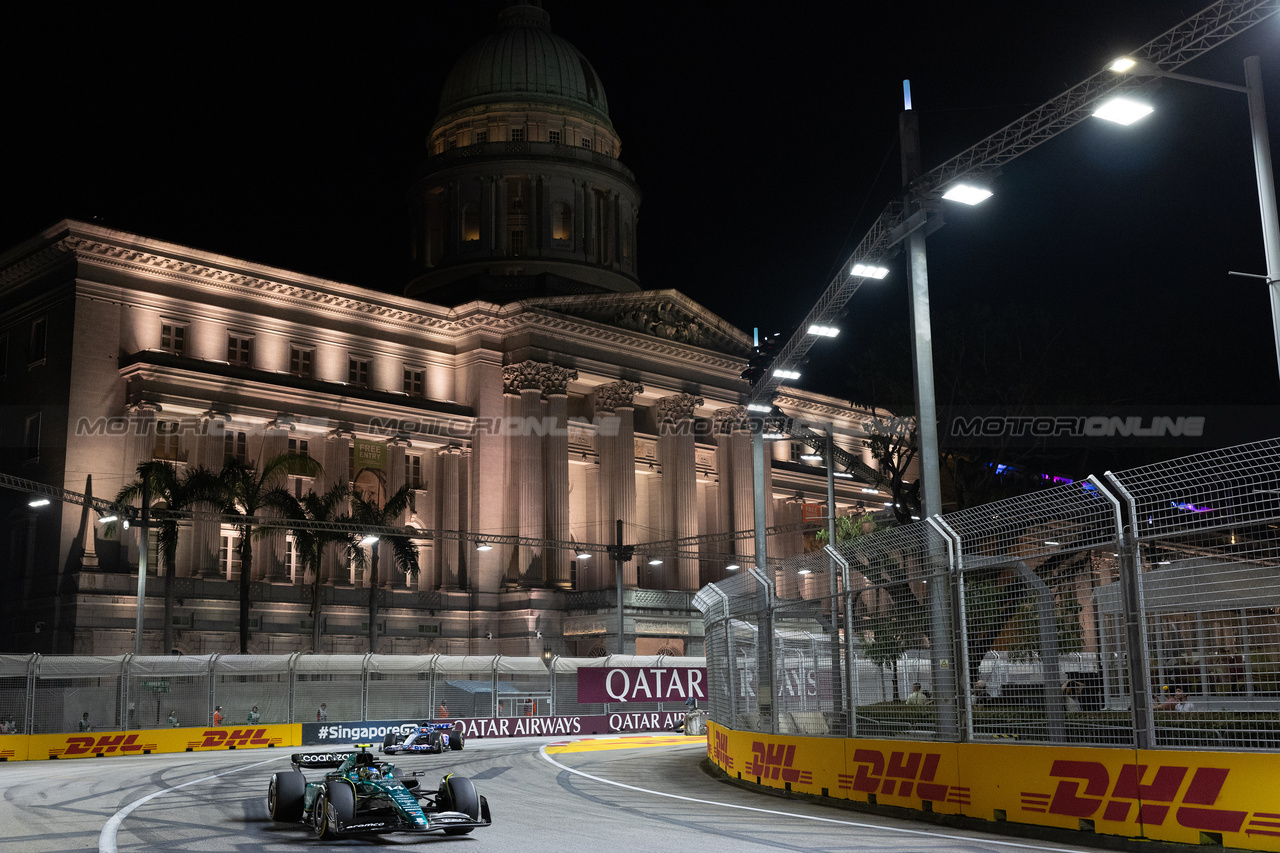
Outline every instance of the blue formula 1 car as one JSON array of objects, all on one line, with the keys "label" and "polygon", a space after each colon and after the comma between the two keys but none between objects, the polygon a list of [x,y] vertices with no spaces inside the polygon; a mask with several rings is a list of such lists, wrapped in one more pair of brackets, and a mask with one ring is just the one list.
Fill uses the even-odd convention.
[{"label": "blue formula 1 car", "polygon": [[422,753],[439,754],[447,750],[460,750],[464,748],[465,738],[461,723],[423,723],[406,736],[391,731],[385,736],[381,751],[385,754],[417,754]]},{"label": "blue formula 1 car", "polygon": [[[301,753],[292,755],[293,770],[273,774],[268,791],[268,809],[274,821],[306,823],[312,827],[321,840],[360,834],[394,832],[467,834],[476,827],[491,826],[491,815],[486,798],[478,795],[470,779],[454,774],[445,775],[434,792],[420,789],[418,778],[426,773],[422,770],[403,775],[392,763],[377,760],[368,750],[371,744],[356,744],[357,752],[325,753]],[[318,781],[307,781],[301,768],[334,768]]]}]

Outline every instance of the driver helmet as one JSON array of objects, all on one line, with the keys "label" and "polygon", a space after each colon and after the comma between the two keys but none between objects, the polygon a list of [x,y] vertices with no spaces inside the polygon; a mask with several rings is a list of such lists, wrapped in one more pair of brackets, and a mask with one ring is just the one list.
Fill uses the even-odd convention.
[{"label": "driver helmet", "polygon": [[369,766],[361,768],[361,775],[363,779],[372,781],[381,779],[382,775],[377,767]]}]

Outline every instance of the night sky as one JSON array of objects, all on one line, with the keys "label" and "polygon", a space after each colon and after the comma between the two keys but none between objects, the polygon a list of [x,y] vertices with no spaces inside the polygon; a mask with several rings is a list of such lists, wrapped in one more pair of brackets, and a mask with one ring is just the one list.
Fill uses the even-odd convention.
[{"label": "night sky", "polygon": [[[740,328],[773,331],[799,321],[901,182],[896,138],[902,79],[910,78],[922,130],[925,169],[931,168],[1195,13],[1208,1],[901,3],[896,11],[867,11],[868,3],[727,4],[545,0],[554,31],[580,48],[602,77],[626,165],[636,173],[643,195],[639,244],[643,286],[679,289]],[[24,5],[6,10],[2,71],[7,151],[0,165],[0,246],[10,246],[67,216],[379,290],[398,292],[408,279],[406,185],[420,159],[445,75],[467,46],[494,29],[501,0],[383,2],[331,8],[299,3]],[[939,363],[953,402],[1000,403],[1000,371],[947,366],[956,350],[982,348],[1030,384],[1035,403],[1050,405],[1280,405],[1280,387],[1267,296],[1261,282],[1227,276],[1227,270],[1265,271],[1245,95],[1166,80],[1153,95],[1157,112],[1128,129],[1091,119],[1007,166],[989,202],[972,209],[947,208],[948,224],[928,240]],[[893,381],[870,387],[867,372],[905,375],[906,276],[899,257],[886,281],[866,285],[850,304],[841,338],[814,348],[803,386],[868,402],[891,402]],[[1243,84],[1243,57],[1262,56],[1274,153],[1280,162],[1280,15],[1181,70],[1185,73]],[[1278,416],[1258,434],[1280,434]]]}]

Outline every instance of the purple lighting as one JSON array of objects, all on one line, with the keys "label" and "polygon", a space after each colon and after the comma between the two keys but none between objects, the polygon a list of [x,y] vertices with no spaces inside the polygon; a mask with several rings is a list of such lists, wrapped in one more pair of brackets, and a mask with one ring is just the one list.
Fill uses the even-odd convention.
[{"label": "purple lighting", "polygon": [[1212,507],[1198,506],[1189,502],[1171,502],[1171,505],[1175,508],[1185,511],[1200,513],[1216,511]]}]

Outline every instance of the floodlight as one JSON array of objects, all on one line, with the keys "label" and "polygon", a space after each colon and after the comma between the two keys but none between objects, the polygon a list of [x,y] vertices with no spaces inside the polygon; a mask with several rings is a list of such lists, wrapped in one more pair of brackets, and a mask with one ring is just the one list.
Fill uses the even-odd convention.
[{"label": "floodlight", "polygon": [[48,498],[39,496],[32,496],[28,502],[28,507],[37,508],[49,505],[50,501]]},{"label": "floodlight", "polygon": [[361,539],[361,545],[370,545],[375,544],[378,540],[379,536],[370,534],[365,536]]},{"label": "floodlight", "polygon": [[739,564],[730,564],[725,567],[727,571],[735,571],[741,568]]},{"label": "floodlight", "polygon": [[590,553],[580,549],[576,555],[576,559],[582,560],[586,560],[590,559],[592,555]]},{"label": "floodlight", "polygon": [[772,405],[757,404],[753,403],[747,405],[746,408],[749,411],[768,413],[772,411]]},{"label": "floodlight", "polygon": [[663,560],[656,557],[654,557],[648,560],[648,565],[653,566],[663,565]]},{"label": "floodlight", "polygon": [[773,376],[784,379],[799,379],[801,374],[797,371],[784,369],[780,369],[773,370]]},{"label": "floodlight", "polygon": [[118,521],[118,515],[109,515],[99,519],[100,524],[112,523]]},{"label": "floodlight", "polygon": [[817,324],[812,324],[808,329],[809,334],[818,336],[835,338],[839,334],[840,330],[834,327]]},{"label": "floodlight", "polygon": [[1121,97],[1114,97],[1104,102],[1094,111],[1093,116],[1126,126],[1153,112],[1153,108],[1149,105]]},{"label": "floodlight", "polygon": [[820,462],[824,458],[818,454],[806,453],[808,454],[801,454],[799,458],[803,461],[810,462]]},{"label": "floodlight", "polygon": [[487,551],[492,550],[492,546],[482,541],[479,541],[476,546],[476,551]]},{"label": "floodlight", "polygon": [[836,478],[849,479],[853,479],[853,475],[851,473],[839,471],[834,472],[832,476]]},{"label": "floodlight", "polygon": [[877,279],[882,279],[886,277],[889,272],[888,268],[865,264],[858,263],[853,266],[852,271],[852,275]]},{"label": "floodlight", "polygon": [[956,184],[943,194],[942,198],[974,206],[992,196],[992,192],[984,188],[963,184]]},{"label": "floodlight", "polygon": [[807,575],[811,573],[811,569],[807,568],[800,568],[797,573],[799,575]]},{"label": "floodlight", "polygon": [[1108,66],[1108,70],[1117,73],[1124,73],[1130,71],[1138,64],[1136,60],[1129,57],[1120,57],[1115,60]]}]

